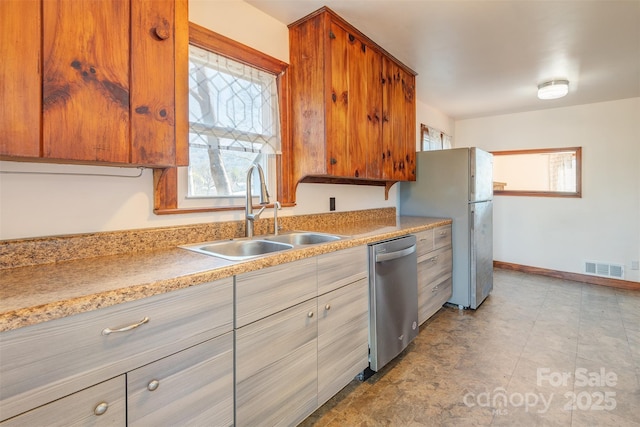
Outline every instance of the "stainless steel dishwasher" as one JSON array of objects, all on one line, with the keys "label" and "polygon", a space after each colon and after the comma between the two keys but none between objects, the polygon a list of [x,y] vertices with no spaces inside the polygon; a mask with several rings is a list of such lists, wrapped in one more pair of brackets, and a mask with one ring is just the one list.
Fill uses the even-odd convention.
[{"label": "stainless steel dishwasher", "polygon": [[369,317],[370,370],[377,371],[397,356],[418,334],[417,269],[416,238],[411,235],[375,243],[369,245]]}]

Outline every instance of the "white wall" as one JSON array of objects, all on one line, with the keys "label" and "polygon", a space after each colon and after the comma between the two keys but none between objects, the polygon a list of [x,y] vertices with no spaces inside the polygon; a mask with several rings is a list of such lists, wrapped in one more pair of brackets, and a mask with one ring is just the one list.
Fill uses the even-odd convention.
[{"label": "white wall", "polygon": [[[139,179],[96,176],[22,175],[0,174],[0,239],[9,239],[53,235],[131,229],[241,219],[243,212],[173,215],[157,216],[153,214],[153,193],[152,172],[146,169]],[[240,0],[190,0],[189,15],[192,21],[284,61],[288,62],[288,27]],[[281,215],[329,212],[329,197],[336,197],[336,210],[340,211],[395,206],[397,186],[391,188],[389,199],[384,200],[384,187],[307,184],[300,184],[297,193],[298,206],[281,210]],[[100,174],[106,173],[127,174],[137,173],[135,169],[38,164],[13,162],[0,162],[0,171],[15,170],[26,172],[49,171]],[[447,117],[424,105],[418,109],[439,122],[433,126],[446,127]]]},{"label": "white wall", "polygon": [[631,269],[631,262],[640,259],[640,97],[622,100],[570,107],[457,121],[455,125],[455,146],[476,146],[489,150],[499,150],[582,146],[582,199],[560,198],[495,196],[494,205],[494,260],[575,273],[584,273],[584,261],[598,261],[625,265],[625,280],[640,281],[639,271]]}]

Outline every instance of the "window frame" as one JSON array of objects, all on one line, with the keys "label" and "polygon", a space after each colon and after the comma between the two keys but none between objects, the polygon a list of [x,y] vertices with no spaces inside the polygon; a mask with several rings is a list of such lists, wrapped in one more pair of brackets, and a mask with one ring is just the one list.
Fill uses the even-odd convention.
[{"label": "window frame", "polygon": [[[291,168],[291,148],[288,107],[289,103],[288,64],[250,47],[242,44],[199,25],[189,22],[189,31],[188,44],[193,45],[267,72],[276,75],[280,110],[281,149],[283,153],[275,155],[276,185],[278,194],[276,199],[284,206],[293,206],[292,187],[288,181],[290,174],[284,173]],[[154,213],[159,215],[201,212],[244,210],[244,206],[220,206],[179,208],[178,203],[178,167],[154,169]],[[185,47],[186,54],[180,56],[176,55],[177,67],[180,71],[176,74],[177,78],[184,80],[184,85],[176,85],[182,90],[188,91],[188,46]],[[178,136],[188,140],[188,92],[176,94],[176,100],[184,98],[184,102],[176,102],[176,108],[184,108],[183,114],[176,114],[176,117],[185,117],[187,121],[183,126],[176,123],[176,127],[187,134]]]},{"label": "window frame", "polygon": [[547,191],[517,190],[498,190],[494,188],[494,195],[541,197],[578,198],[582,198],[582,187],[581,182],[582,172],[582,147],[562,147],[561,148],[533,149],[494,151],[490,152],[495,156],[509,155],[542,154],[564,152],[574,152],[576,159],[576,192]]}]

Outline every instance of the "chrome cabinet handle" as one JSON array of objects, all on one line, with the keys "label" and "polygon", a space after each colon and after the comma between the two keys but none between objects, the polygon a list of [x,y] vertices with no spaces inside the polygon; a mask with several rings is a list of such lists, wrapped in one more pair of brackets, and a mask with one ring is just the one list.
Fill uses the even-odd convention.
[{"label": "chrome cabinet handle", "polygon": [[155,379],[149,382],[147,388],[150,391],[155,391],[159,386],[159,381]]},{"label": "chrome cabinet handle", "polygon": [[330,310],[331,306],[330,304],[326,304],[325,306],[325,310]]},{"label": "chrome cabinet handle", "polygon": [[440,289],[439,288],[438,286],[440,285],[436,285],[432,290],[432,292],[436,292]]},{"label": "chrome cabinet handle", "polygon": [[438,256],[435,256],[431,258],[430,261],[435,262],[437,262]]},{"label": "chrome cabinet handle", "polygon": [[445,231],[440,231],[439,234],[441,236],[443,236],[447,234],[447,232]]},{"label": "chrome cabinet handle", "polygon": [[120,332],[124,332],[137,328],[142,325],[146,323],[150,320],[149,318],[145,316],[142,320],[137,323],[117,329],[106,328],[102,330],[102,335],[106,336],[111,334],[112,333]]},{"label": "chrome cabinet handle", "polygon": [[108,407],[108,403],[106,402],[100,402],[94,409],[94,414],[98,416],[102,415],[107,411]]},{"label": "chrome cabinet handle", "polygon": [[311,310],[308,314],[308,317],[311,318],[312,318],[314,314]]}]

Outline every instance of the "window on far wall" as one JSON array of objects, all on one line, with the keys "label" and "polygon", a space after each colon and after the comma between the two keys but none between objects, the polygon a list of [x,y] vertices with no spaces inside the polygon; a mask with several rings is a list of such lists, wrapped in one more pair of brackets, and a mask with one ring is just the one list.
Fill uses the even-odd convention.
[{"label": "window on far wall", "polygon": [[[189,57],[189,162],[187,181],[187,198],[224,198],[223,204],[230,205],[239,203],[232,198],[240,198],[243,203],[246,189],[246,172],[253,163],[258,163],[263,167],[272,196],[276,194],[272,170],[275,166],[274,155],[280,151],[280,143],[277,84],[275,75],[195,46],[190,46]],[[253,180],[256,194],[259,190],[257,180]]]},{"label": "window on far wall", "polygon": [[421,151],[428,151],[435,150],[448,149],[452,148],[452,137],[449,135],[439,130],[427,125],[421,124]]},{"label": "window on far wall", "polygon": [[494,194],[501,195],[537,196],[552,197],[581,197],[581,147],[572,147],[570,148],[539,149],[508,151],[497,151],[491,152],[494,156],[493,162]]}]

